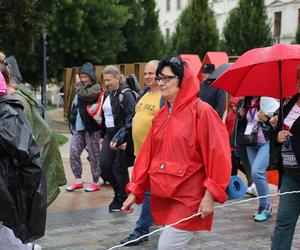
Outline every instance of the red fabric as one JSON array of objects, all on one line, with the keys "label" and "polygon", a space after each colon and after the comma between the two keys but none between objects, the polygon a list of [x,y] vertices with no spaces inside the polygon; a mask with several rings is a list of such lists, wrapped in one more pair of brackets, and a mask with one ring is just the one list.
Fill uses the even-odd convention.
[{"label": "red fabric", "polygon": [[[217,202],[225,202],[227,198],[225,191],[230,179],[231,169],[230,149],[227,131],[217,113],[207,104],[196,98],[199,88],[198,80],[189,68],[185,67],[184,78],[169,117],[167,102],[154,119],[151,129],[135,162],[131,182],[127,186],[127,190],[137,195],[137,203],[141,203],[145,191],[151,187],[151,211],[155,224],[166,225],[176,222],[197,212],[206,188],[210,191]],[[193,231],[198,230],[211,230],[213,214],[204,219],[199,217],[180,223],[176,228]]]},{"label": "red fabric", "polygon": [[202,77],[200,69],[201,69],[202,64],[200,59],[198,55],[196,54],[181,54],[180,57],[181,57],[183,61],[187,62],[190,66],[191,70],[195,73],[198,78],[198,79],[200,83],[202,81]]},{"label": "red fabric", "polygon": [[[234,96],[267,96],[276,98],[280,98],[292,96],[296,93],[296,73],[297,68],[300,64],[300,45],[278,44],[270,47],[251,49],[238,58],[238,59],[233,65],[212,84],[212,86],[225,90]],[[280,90],[280,82],[282,87],[282,94]]]},{"label": "red fabric", "polygon": [[229,62],[229,60],[228,56],[226,52],[207,52],[204,58],[202,63],[205,64],[214,64],[216,69],[222,65],[223,64],[225,64]]},{"label": "red fabric", "polygon": [[279,181],[279,177],[278,170],[270,170],[266,172],[267,178],[267,182],[274,185],[278,186]]},{"label": "red fabric", "polygon": [[[225,121],[225,125],[227,129],[229,137],[229,141],[232,136],[234,131],[234,130],[236,119],[236,112],[232,110],[229,112],[228,113]],[[235,150],[236,149],[235,147],[231,147],[231,151]]]}]

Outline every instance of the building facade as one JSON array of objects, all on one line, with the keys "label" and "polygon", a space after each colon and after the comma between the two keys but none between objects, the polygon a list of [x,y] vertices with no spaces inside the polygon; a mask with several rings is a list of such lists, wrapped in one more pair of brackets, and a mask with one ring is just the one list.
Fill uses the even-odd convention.
[{"label": "building facade", "polygon": [[[295,39],[297,28],[300,21],[300,0],[265,0],[268,16],[270,20],[272,35],[282,43],[292,43]],[[157,8],[159,12],[159,23],[162,33],[167,40],[175,30],[177,21],[183,9],[190,4],[191,0],[156,0]],[[209,4],[214,13],[216,19],[217,27],[221,37],[225,22],[229,15],[230,11],[238,5],[239,0],[209,0]]]}]

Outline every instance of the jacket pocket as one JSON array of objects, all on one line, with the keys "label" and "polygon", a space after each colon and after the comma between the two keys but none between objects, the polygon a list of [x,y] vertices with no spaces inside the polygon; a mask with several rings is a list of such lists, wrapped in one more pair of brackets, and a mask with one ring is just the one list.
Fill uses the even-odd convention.
[{"label": "jacket pocket", "polygon": [[175,194],[182,183],[186,181],[193,173],[193,171],[189,171],[188,165],[182,163],[163,161],[153,161],[149,170],[150,180],[151,194],[159,197],[168,198],[172,198]]}]

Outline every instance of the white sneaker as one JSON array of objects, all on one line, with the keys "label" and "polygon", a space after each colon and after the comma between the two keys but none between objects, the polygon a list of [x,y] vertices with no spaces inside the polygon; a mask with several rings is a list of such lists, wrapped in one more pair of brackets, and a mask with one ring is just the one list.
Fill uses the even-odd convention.
[{"label": "white sneaker", "polygon": [[253,184],[251,186],[247,188],[246,194],[256,197],[258,196],[256,187],[255,183],[251,183]]},{"label": "white sneaker", "polygon": [[33,244],[33,248],[31,249],[36,250],[42,250],[42,247],[41,246],[37,244]]}]

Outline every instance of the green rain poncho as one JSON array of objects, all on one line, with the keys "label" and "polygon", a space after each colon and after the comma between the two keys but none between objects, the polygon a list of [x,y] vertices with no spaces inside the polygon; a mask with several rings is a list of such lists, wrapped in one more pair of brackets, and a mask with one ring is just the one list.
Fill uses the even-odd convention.
[{"label": "green rain poncho", "polygon": [[31,91],[23,84],[18,84],[20,85],[15,86],[16,92],[11,94],[15,99],[19,100],[24,107],[25,116],[29,124],[32,129],[34,137],[37,143],[41,153],[41,157],[43,170],[46,177],[47,187],[47,204],[48,206],[53,202],[60,192],[59,187],[66,184],[66,180],[63,165],[62,159],[60,154],[58,145],[53,132],[46,121],[42,117],[39,112],[39,104],[36,100]]}]

